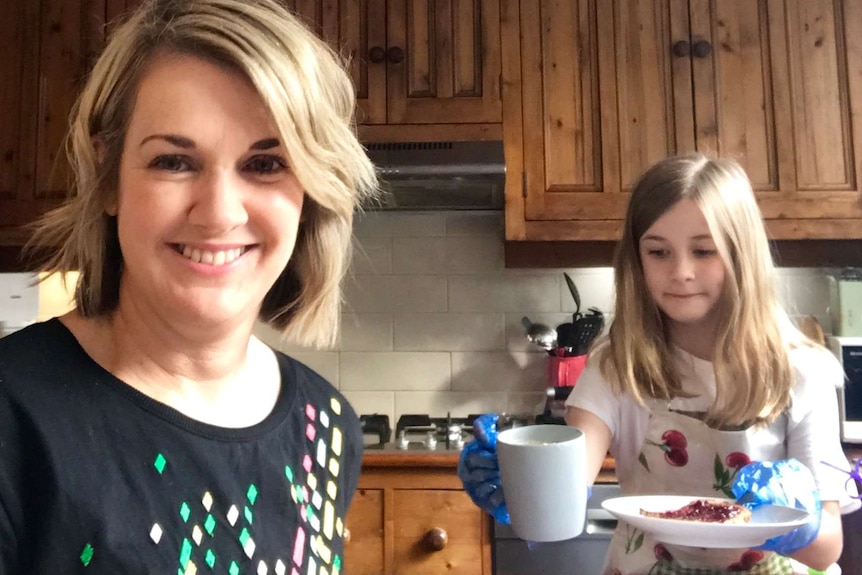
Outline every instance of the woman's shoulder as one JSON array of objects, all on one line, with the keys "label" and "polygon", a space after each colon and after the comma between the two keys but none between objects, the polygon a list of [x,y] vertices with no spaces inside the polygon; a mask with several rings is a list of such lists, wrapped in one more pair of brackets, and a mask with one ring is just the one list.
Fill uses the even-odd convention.
[{"label": "woman's shoulder", "polygon": [[358,425],[358,416],[343,394],[329,381],[317,371],[301,361],[283,352],[275,350],[283,382],[294,382],[294,390],[298,398],[306,407],[319,411],[324,411],[334,416],[341,417]]}]

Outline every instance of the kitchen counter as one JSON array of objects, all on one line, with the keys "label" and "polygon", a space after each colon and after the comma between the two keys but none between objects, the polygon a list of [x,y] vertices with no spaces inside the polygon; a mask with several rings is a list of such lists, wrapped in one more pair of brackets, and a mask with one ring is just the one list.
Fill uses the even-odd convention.
[{"label": "kitchen counter", "polygon": [[[385,448],[367,448],[363,455],[363,469],[372,468],[427,468],[451,467],[454,471],[457,467],[460,451],[443,449],[431,450],[399,450],[395,448],[390,449]],[[595,483],[616,483],[614,458],[608,454],[605,458],[600,472]]]}]

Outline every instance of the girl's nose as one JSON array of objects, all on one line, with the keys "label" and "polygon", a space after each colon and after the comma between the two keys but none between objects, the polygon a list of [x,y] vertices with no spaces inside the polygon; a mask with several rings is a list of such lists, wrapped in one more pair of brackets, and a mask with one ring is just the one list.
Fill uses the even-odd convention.
[{"label": "girl's nose", "polygon": [[685,280],[693,278],[695,274],[694,273],[695,268],[694,261],[689,257],[685,255],[680,255],[675,258],[673,264],[673,271],[674,279],[681,280]]},{"label": "girl's nose", "polygon": [[191,224],[208,230],[215,234],[223,233],[246,223],[248,219],[248,215],[244,202],[244,184],[241,178],[227,170],[207,172],[198,182],[197,188],[189,214],[189,220]]}]

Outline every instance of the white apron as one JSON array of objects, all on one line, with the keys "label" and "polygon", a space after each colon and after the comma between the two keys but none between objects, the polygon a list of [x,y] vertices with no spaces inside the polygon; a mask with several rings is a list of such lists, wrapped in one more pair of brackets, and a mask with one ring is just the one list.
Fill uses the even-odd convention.
[{"label": "white apron", "polygon": [[[785,459],[784,446],[763,430],[752,428],[736,431],[720,431],[711,428],[698,419],[668,409],[666,402],[652,400],[648,405],[651,413],[645,441],[642,446],[636,471],[620,484],[625,495],[685,495],[722,498],[733,497],[731,490],[737,470],[748,462]],[[809,569],[790,559],[771,552],[745,549],[706,549],[659,543],[648,534],[620,521],[612,538],[604,573],[608,575],[708,575],[732,572],[769,575],[778,574],[810,574]]]}]

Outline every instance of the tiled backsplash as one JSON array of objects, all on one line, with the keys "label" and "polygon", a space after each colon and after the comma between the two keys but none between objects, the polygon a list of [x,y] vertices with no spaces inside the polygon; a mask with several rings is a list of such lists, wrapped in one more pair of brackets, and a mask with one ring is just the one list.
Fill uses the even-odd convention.
[{"label": "tiled backsplash", "polygon": [[[357,252],[346,288],[341,343],[333,350],[313,351],[279,343],[279,336],[262,325],[257,333],[267,341],[308,364],[341,389],[359,413],[387,413],[393,421],[402,413],[421,413],[463,415],[487,412],[534,412],[543,405],[547,354],[526,341],[521,319],[525,314],[533,321],[555,325],[570,320],[574,304],[561,272],[570,272],[580,292],[583,309],[595,306],[610,316],[613,303],[613,284],[611,268],[518,270],[504,268],[503,245],[503,217],[501,212],[372,212],[363,215],[356,224]],[[814,314],[829,332],[827,280],[823,269],[780,269],[782,296],[792,316]]]}]

